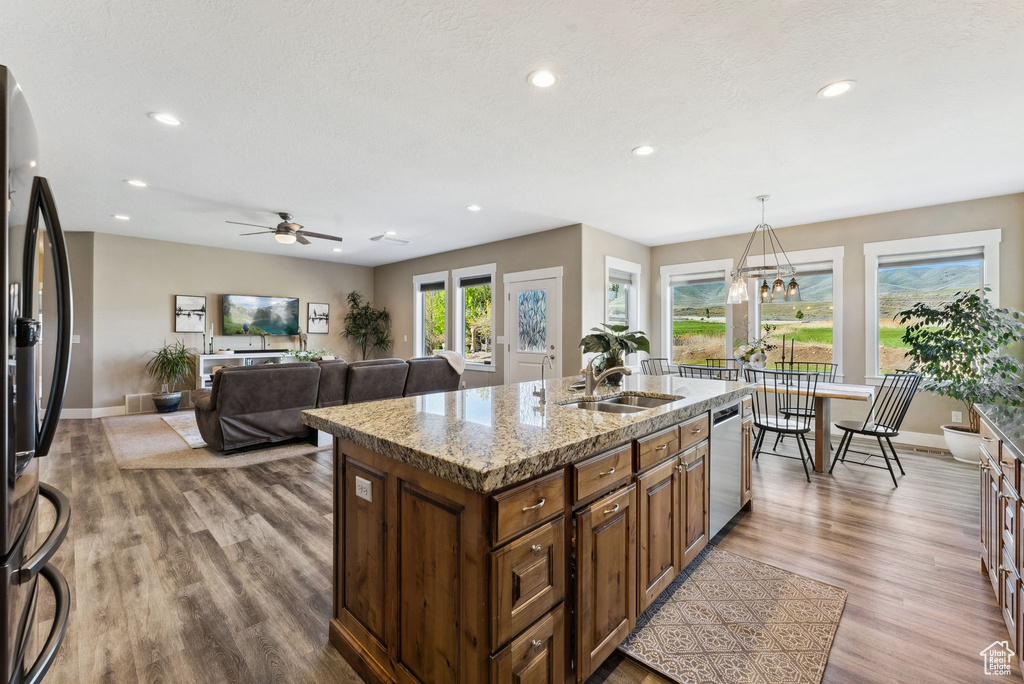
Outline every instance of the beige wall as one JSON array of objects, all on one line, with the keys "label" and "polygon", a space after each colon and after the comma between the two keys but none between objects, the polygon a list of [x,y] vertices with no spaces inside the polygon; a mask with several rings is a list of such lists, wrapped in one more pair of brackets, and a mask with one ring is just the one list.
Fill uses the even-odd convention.
[{"label": "beige wall", "polygon": [[[309,346],[328,348],[351,359],[355,353],[340,336],[341,320],[347,310],[343,299],[353,288],[373,296],[373,269],[365,267],[111,235],[77,233],[70,236],[77,242],[71,248],[77,263],[88,250],[80,245],[92,241],[92,312],[88,312],[87,266],[72,264],[76,303],[75,333],[82,335],[83,342],[73,347],[76,363],[86,356],[87,317],[92,319],[92,374],[91,404],[83,404],[90,393],[87,372],[72,373],[68,408],[122,406],[125,394],[149,392],[158,389],[144,371],[147,351],[178,338],[197,349],[203,345],[201,334],[175,335],[172,314],[175,294],[206,295],[209,321],[220,331],[220,295],[224,293],[291,296],[300,298],[300,321],[304,330],[308,302],[328,302],[331,306],[330,334],[309,336]],[[216,348],[259,349],[260,338],[216,336]],[[268,338],[268,346],[278,348],[297,347],[297,338],[276,336]],[[83,255],[74,254],[81,247]]]},{"label": "beige wall", "polygon": [[[414,312],[413,277],[417,275],[494,263],[496,267],[496,284],[499,289],[495,314],[495,337],[505,335],[501,285],[504,274],[560,266],[563,270],[562,297],[562,319],[563,373],[568,374],[576,371],[581,361],[578,345],[581,335],[581,242],[583,227],[577,224],[552,230],[376,267],[374,271],[374,305],[387,307],[392,315],[395,344],[394,355],[403,358],[414,356]],[[495,344],[494,372],[467,370],[464,378],[468,388],[504,383],[504,355],[501,345]],[[450,329],[453,318],[449,314],[449,346],[452,342]]]},{"label": "beige wall", "polygon": [[[786,249],[797,250],[844,245],[843,364],[846,382],[862,383],[865,376],[865,354],[864,243],[990,229],[1002,229],[1000,299],[1001,305],[1024,310],[1024,269],[1020,266],[1024,260],[1024,193],[778,229],[779,236]],[[745,234],[660,246],[651,249],[651,273],[659,273],[662,265],[739,257],[749,236]],[[951,422],[950,411],[962,409],[954,402],[922,393],[915,400],[904,424],[904,430],[926,433],[939,433],[939,424]],[[667,350],[662,349],[662,295],[659,277],[653,277],[651,286],[650,319],[656,355],[667,356]],[[862,418],[865,412],[863,404],[836,401],[835,417]],[[940,236],[935,242],[935,247],[942,247]]]},{"label": "beige wall", "polygon": [[597,324],[606,321],[606,255],[640,264],[641,268],[641,276],[638,291],[638,317],[637,326],[640,330],[649,331],[649,295],[651,284],[650,266],[651,262],[651,248],[623,237],[584,225],[582,239],[582,271],[583,283],[582,316],[583,330],[588,331]]}]

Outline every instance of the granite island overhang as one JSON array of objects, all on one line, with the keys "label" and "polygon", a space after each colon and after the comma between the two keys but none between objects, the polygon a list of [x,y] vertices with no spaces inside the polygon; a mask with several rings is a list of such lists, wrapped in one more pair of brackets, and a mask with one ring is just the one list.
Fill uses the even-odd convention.
[{"label": "granite island overhang", "polygon": [[[602,386],[593,398],[571,389],[574,377],[545,382],[545,402],[538,397],[539,381],[304,411],[304,423],[334,436],[334,599],[329,639],[367,682],[584,681],[631,631],[637,619],[709,543],[710,480],[717,473],[735,473],[736,510],[751,508],[750,455],[753,442],[752,384],[668,376],[630,376],[618,387]],[[569,404],[620,396],[650,398],[655,407],[623,413],[586,410]],[[728,457],[714,453],[713,415],[729,415]],[[733,468],[716,472],[712,466],[715,455]]]}]

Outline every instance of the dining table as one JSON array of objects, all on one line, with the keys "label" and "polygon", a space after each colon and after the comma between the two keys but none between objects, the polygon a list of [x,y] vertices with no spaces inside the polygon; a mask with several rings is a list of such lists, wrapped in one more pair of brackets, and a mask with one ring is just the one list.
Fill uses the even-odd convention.
[{"label": "dining table", "polygon": [[[817,382],[814,400],[814,427],[813,466],[815,471],[824,472],[830,467],[831,453],[831,399],[873,402],[875,394],[875,386],[829,382]],[[806,384],[800,389],[779,384],[759,388],[763,391],[772,392],[785,392],[789,394],[807,394]]]}]

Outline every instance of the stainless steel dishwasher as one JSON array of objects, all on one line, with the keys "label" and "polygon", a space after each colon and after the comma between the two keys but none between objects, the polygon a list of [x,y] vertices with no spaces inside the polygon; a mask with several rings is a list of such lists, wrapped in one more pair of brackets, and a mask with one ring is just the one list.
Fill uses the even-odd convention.
[{"label": "stainless steel dishwasher", "polygon": [[712,539],[741,509],[741,433],[740,404],[736,403],[716,410],[712,414],[712,423],[710,447],[710,535]]}]

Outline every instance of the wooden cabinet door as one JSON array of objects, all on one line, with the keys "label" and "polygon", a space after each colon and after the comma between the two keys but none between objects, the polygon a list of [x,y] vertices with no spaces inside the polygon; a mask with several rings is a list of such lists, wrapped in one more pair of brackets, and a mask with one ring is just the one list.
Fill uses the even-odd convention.
[{"label": "wooden cabinet door", "polygon": [[682,557],[679,507],[681,502],[682,467],[679,459],[672,459],[637,477],[638,523],[638,560],[639,598],[638,615],[642,613],[679,573]]},{"label": "wooden cabinet door", "polygon": [[564,663],[565,649],[564,610],[559,606],[528,629],[492,658],[491,665],[491,683],[496,684],[564,684],[566,671]]},{"label": "wooden cabinet door", "polygon": [[682,499],[680,508],[683,520],[681,526],[683,559],[680,567],[685,568],[706,546],[709,540],[709,481],[708,477],[709,461],[708,457],[709,445],[706,441],[681,454],[680,458],[684,476],[681,491]]},{"label": "wooden cabinet door", "polygon": [[583,682],[610,655],[635,626],[636,612],[636,485],[632,484],[606,496],[575,514],[576,534],[576,681]]},{"label": "wooden cabinet door", "polygon": [[752,500],[752,486],[751,481],[752,475],[751,471],[752,465],[753,441],[753,419],[743,421],[741,429],[741,506],[749,508],[749,505]]}]

